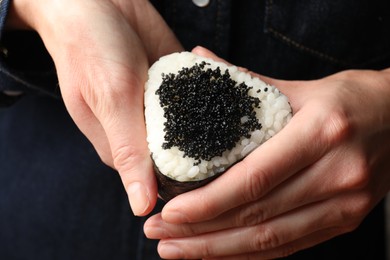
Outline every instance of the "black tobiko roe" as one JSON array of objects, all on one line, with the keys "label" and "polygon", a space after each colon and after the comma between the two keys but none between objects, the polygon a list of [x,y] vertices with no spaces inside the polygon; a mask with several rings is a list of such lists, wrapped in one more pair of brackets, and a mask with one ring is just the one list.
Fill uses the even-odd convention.
[{"label": "black tobiko roe", "polygon": [[[248,91],[252,88],[243,83],[239,84],[231,78],[228,69],[223,74],[218,66],[216,69],[206,68],[207,63],[203,62],[188,68],[183,68],[176,74],[162,74],[162,82],[156,93],[159,97],[161,107],[163,108],[166,121],[164,125],[165,138],[162,148],[167,149],[175,147],[184,152],[184,156],[194,158],[199,163],[203,160],[209,161],[216,156],[221,156],[224,151],[232,149],[243,136],[249,138],[252,131],[262,128],[253,109],[260,107],[260,100],[249,95]],[[180,184],[164,175],[159,177],[159,186],[168,186],[160,191],[160,196],[164,195],[168,200],[175,195],[201,186],[200,181],[191,183],[192,188],[186,189],[179,185],[176,192],[174,187]],[[161,174],[157,168],[156,171]]]},{"label": "black tobiko roe", "polygon": [[[247,95],[250,88],[244,83],[239,84],[231,78],[227,69],[222,75],[220,68],[213,69],[205,69],[206,62],[202,62],[190,68],[184,68],[175,75],[171,74],[163,75],[163,81],[156,93],[159,97],[161,106],[164,110],[164,116],[167,120],[165,124],[165,141],[162,149],[169,149],[175,146],[190,158],[208,160],[216,156],[221,156],[224,151],[232,149],[242,136],[249,138],[251,132],[262,127],[257,119],[254,109],[260,105],[260,99]],[[247,119],[242,123],[243,116]]]}]

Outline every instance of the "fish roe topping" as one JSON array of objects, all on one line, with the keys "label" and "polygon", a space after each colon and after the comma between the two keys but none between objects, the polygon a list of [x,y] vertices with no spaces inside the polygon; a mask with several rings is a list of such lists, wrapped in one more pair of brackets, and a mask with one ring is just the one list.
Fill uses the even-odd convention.
[{"label": "fish roe topping", "polygon": [[165,138],[162,148],[169,149],[175,146],[184,153],[184,155],[199,161],[203,159],[208,161],[215,156],[221,156],[224,151],[232,149],[242,137],[250,138],[250,132],[262,128],[257,119],[254,109],[260,107],[260,100],[247,94],[251,88],[243,83],[239,84],[231,78],[227,69],[223,74],[219,67],[215,69],[205,68],[208,63],[204,62],[188,68],[183,68],[176,74],[162,74],[162,82],[156,93],[159,97],[160,104],[163,109],[166,120],[164,124]]}]

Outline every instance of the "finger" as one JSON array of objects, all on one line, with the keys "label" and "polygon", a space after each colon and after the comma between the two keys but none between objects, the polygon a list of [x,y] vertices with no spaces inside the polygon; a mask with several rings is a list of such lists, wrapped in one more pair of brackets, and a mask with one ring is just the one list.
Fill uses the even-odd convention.
[{"label": "finger", "polygon": [[[225,225],[218,223],[217,219],[209,221],[198,223],[170,224],[166,222],[162,219],[161,214],[157,214],[147,219],[144,225],[144,232],[147,237],[151,239],[164,239],[169,238],[188,237],[210,232],[229,228],[234,226]],[[222,221],[227,222],[222,217],[221,219]],[[214,227],[213,224],[217,224],[219,226]]]},{"label": "finger", "polygon": [[[250,154],[241,162],[239,162],[221,176],[209,184],[201,188],[181,195],[173,199],[163,208],[162,215],[165,221],[174,223],[195,222],[203,221],[214,218],[226,211],[239,206],[259,199],[285,180],[313,163],[325,153],[328,145],[324,137],[323,129],[317,126],[322,124],[323,115],[313,114],[320,112],[317,110],[313,111],[311,108],[296,114],[286,126],[285,128]],[[306,121],[305,118],[311,118],[311,121]],[[192,206],[197,204],[197,208]]]},{"label": "finger", "polygon": [[67,96],[64,96],[64,100],[71,99],[74,106],[79,109],[75,110],[70,114],[73,120],[76,124],[81,132],[87,137],[95,149],[102,161],[107,165],[114,168],[112,157],[111,149],[105,132],[102,126],[91,110],[86,104],[80,93],[75,91],[75,92]]},{"label": "finger", "polygon": [[204,260],[216,260],[220,259],[227,260],[255,260],[270,259],[283,258],[291,255],[297,252],[314,246],[332,238],[340,234],[344,233],[344,231],[338,227],[333,227],[322,230],[317,231],[302,238],[274,249],[257,252],[238,255],[218,257],[204,258]]},{"label": "finger", "polygon": [[[157,189],[152,164],[147,147],[145,126],[143,112],[143,103],[144,83],[147,77],[148,64],[147,57],[143,52],[137,35],[127,26],[123,25],[126,32],[113,32],[112,37],[103,37],[102,32],[97,29],[91,31],[95,33],[89,36],[91,42],[98,42],[102,45],[79,54],[68,53],[73,59],[64,54],[56,55],[56,60],[61,88],[67,107],[71,114],[77,117],[79,108],[72,98],[72,92],[80,92],[81,97],[101,126],[91,120],[84,122],[84,115],[76,120],[81,128],[88,134],[94,134],[98,132],[100,137],[104,131],[107,140],[91,137],[97,144],[97,148],[101,144],[106,150],[100,154],[111,152],[111,159],[113,167],[118,171],[129,197],[131,207],[135,215],[146,215],[151,211],[157,201]],[[89,122],[98,128],[92,130],[87,130]],[[108,50],[102,50],[103,46],[114,46]],[[111,22],[107,21],[106,27]]]},{"label": "finger", "polygon": [[[143,56],[139,54],[130,53],[128,60],[132,60],[131,67],[118,67],[115,75],[108,75],[103,78],[107,81],[107,86],[102,86],[103,91],[99,93],[98,102],[91,106],[95,109],[94,113],[102,125],[107,136],[111,149],[114,167],[119,173],[128,195],[131,208],[134,214],[138,216],[142,216],[147,214],[153,209],[157,199],[157,187],[154,175],[152,163],[147,146],[146,137],[146,133],[143,110],[144,106],[143,102],[144,88],[144,84],[146,80],[147,66],[147,62]],[[112,78],[113,82],[108,82],[110,78]]]},{"label": "finger", "polygon": [[[230,66],[234,66],[234,65],[222,58],[217,56],[216,54],[209,50],[201,46],[197,46],[192,49],[192,51],[193,53],[203,57],[211,59],[215,61],[224,63]],[[243,67],[241,67],[237,66],[238,70],[240,70],[240,71],[252,74],[249,70]],[[255,75],[256,74],[254,72],[253,75]],[[259,76],[257,73],[256,75]],[[266,78],[265,76],[264,78]]]},{"label": "finger", "polygon": [[[131,207],[135,215],[144,215],[151,211],[157,199],[156,186],[152,167],[152,163],[147,149],[146,138],[146,132],[144,128],[143,109],[143,85],[144,77],[141,71],[135,74],[126,68],[116,67],[118,75],[121,69],[122,75],[127,75],[119,80],[111,74],[109,69],[103,66],[97,70],[100,77],[96,76],[92,86],[87,84],[82,89],[81,98],[81,102],[75,102],[74,96],[70,95],[69,90],[63,99],[72,101],[67,103],[69,109],[77,125],[89,139],[97,150],[103,161],[117,170],[128,193]],[[113,80],[99,80],[99,77]]]},{"label": "finger", "polygon": [[[343,220],[340,217],[342,213],[338,210],[333,210],[333,201],[326,201],[322,203],[316,203],[293,211],[255,226],[225,230],[217,232],[205,234],[193,237],[166,239],[161,240],[158,249],[159,253],[163,258],[176,259],[186,258],[191,259],[235,255],[254,252],[262,252],[283,247],[289,248],[288,244],[298,246],[297,241],[316,232],[322,235],[321,230],[328,229],[338,225]],[[336,229],[338,234],[350,230],[350,226],[346,225],[346,228]],[[331,238],[329,237],[318,237],[313,241],[321,241]],[[332,237],[337,234],[331,234]]]},{"label": "finger", "polygon": [[[183,237],[196,235],[236,227],[241,227],[257,225],[275,216],[280,215],[294,209],[316,202],[330,198],[342,191],[346,189],[354,189],[354,187],[359,187],[359,180],[354,181],[351,177],[345,178],[340,173],[346,169],[332,168],[338,163],[332,163],[332,160],[338,160],[340,154],[327,154],[322,160],[312,165],[288,180],[284,182],[274,189],[268,194],[259,200],[235,208],[208,221],[197,223],[185,223],[178,225],[168,223],[163,220],[160,214],[152,217],[145,223],[145,233],[150,238],[159,239],[171,237]],[[337,173],[334,177],[332,172]],[[350,167],[349,171],[354,171]]]},{"label": "finger", "polygon": [[[303,83],[300,81],[287,81],[273,78],[250,71],[247,69],[243,67],[238,66],[237,68],[241,71],[249,74],[253,77],[255,77],[260,78],[260,79],[268,84],[275,86],[283,93],[289,96],[291,96],[287,94],[291,91],[288,90],[295,90],[296,92],[296,87]],[[201,46],[196,46],[196,47],[192,49],[192,52],[196,54],[213,60],[218,62],[222,62],[231,66],[233,66],[233,64],[229,63],[229,62],[222,58],[217,56],[216,54],[209,50]]]},{"label": "finger", "polygon": [[104,107],[104,111],[100,111],[96,113],[103,127],[108,139],[112,153],[113,164],[120,174],[123,183],[127,191],[132,210],[137,215],[144,215],[150,212],[156,201],[157,196],[152,164],[147,148],[145,127],[143,115],[143,90],[141,81],[132,81],[132,79],[128,79],[129,86],[123,86],[127,89],[119,90],[120,96],[107,97],[105,94]]},{"label": "finger", "polygon": [[206,58],[213,59],[214,61],[221,62],[225,63],[229,65],[233,65],[232,64],[228,62],[224,59],[217,56],[216,54],[209,50],[201,46],[197,46],[192,49],[192,51],[193,53]]}]

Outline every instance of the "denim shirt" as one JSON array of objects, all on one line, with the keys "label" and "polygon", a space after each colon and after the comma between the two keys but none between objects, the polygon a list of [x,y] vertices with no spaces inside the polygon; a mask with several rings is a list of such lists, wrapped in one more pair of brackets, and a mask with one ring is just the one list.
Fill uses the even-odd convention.
[{"label": "denim shirt", "polygon": [[[63,257],[51,258],[48,252],[45,259],[78,259],[70,256],[88,250],[88,246],[95,250],[85,254],[94,259],[113,259],[96,250],[108,250],[113,247],[119,256],[114,259],[157,259],[154,243],[142,237],[142,220],[130,219],[126,196],[122,190],[121,183],[113,177],[112,170],[100,164],[95,151],[69,118],[61,101],[56,72],[54,64],[37,33],[24,31],[5,31],[4,25],[10,0],[0,0],[0,106],[11,106],[7,112],[0,115],[0,159],[0,195],[0,213],[0,244],[12,249],[0,251],[0,258],[9,253],[28,254],[36,251],[36,245],[50,253],[52,249]],[[187,50],[199,45],[205,46],[229,62],[268,76],[284,79],[310,79],[319,78],[346,69],[381,69],[390,67],[390,1],[386,0],[264,0],[260,1],[238,0],[212,0],[204,7],[197,6],[190,0],[152,0],[154,4]],[[355,231],[289,257],[294,259],[384,259],[384,230],[383,203],[365,218],[365,222]],[[34,220],[54,230],[45,230],[54,236],[46,239],[29,223]],[[30,237],[40,237],[35,241],[21,239],[13,245],[6,245],[9,237],[15,238],[16,231]],[[11,107],[17,99],[8,95],[4,95],[4,91],[21,91],[25,101]],[[11,183],[21,183],[13,178],[19,174],[26,184],[25,189],[13,192]],[[44,206],[30,218],[26,201],[36,208],[35,199]],[[26,193],[20,207],[7,198],[16,193],[16,201],[21,193]],[[78,216],[92,216],[82,226],[78,226]],[[67,190],[59,189],[70,182],[77,188]],[[36,149],[39,153],[25,150],[26,144]],[[26,160],[20,160],[18,156],[24,152]],[[94,237],[100,247],[96,248],[92,241]],[[6,221],[16,219],[20,222],[12,224]],[[91,193],[82,192],[88,188],[93,189]],[[18,212],[26,212],[26,219]],[[58,206],[58,195],[63,200]],[[1,212],[4,207],[10,212]],[[59,239],[54,233],[64,236]],[[76,200],[72,201],[68,199],[76,196]],[[135,247],[136,254],[129,247]],[[67,213],[72,217],[65,219]],[[15,164],[20,170],[15,171]],[[27,168],[30,174],[24,173]]]},{"label": "denim shirt", "polygon": [[[312,79],[322,77],[346,69],[381,69],[390,67],[390,0],[348,0],[340,1],[326,0],[320,1],[298,0],[293,1],[275,0],[254,1],[212,0],[206,7],[198,7],[189,0],[156,0],[152,1],[187,50],[199,45],[205,46],[230,62],[268,76],[284,79]],[[59,97],[59,90],[54,65],[42,42],[35,32],[8,32],[3,30],[9,0],[3,0],[1,4],[0,29],[2,52],[0,56],[0,91],[9,90],[20,90],[30,93],[41,93]]]},{"label": "denim shirt", "polygon": [[202,9],[181,0],[158,0],[163,15],[188,50],[198,44],[206,46],[232,63],[245,67],[268,76],[286,79],[310,79],[322,77],[346,69],[382,69],[390,66],[390,0],[345,0],[341,1],[325,0],[319,1],[311,0],[295,0],[291,1],[279,0],[247,1],[219,0],[211,1],[209,6]]}]

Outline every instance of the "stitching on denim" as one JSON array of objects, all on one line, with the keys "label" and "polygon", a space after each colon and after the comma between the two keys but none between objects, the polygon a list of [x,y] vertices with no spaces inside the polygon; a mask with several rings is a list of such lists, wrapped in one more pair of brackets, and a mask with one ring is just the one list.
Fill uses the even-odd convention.
[{"label": "stitching on denim", "polygon": [[287,36],[270,27],[268,29],[269,33],[270,32],[276,37],[289,44],[301,50],[305,51],[321,58],[329,61],[343,66],[347,66],[348,64],[347,62],[343,62],[343,61],[321,52],[310,48],[303,45],[293,40]]},{"label": "stitching on denim", "polygon": [[294,40],[277,30],[272,27],[269,22],[271,18],[273,5],[273,0],[267,0],[266,3],[266,31],[270,32],[271,33],[277,38],[301,50],[312,54],[313,55],[329,61],[336,64],[344,66],[348,66],[349,63],[346,62],[324,53],[308,47]]}]

